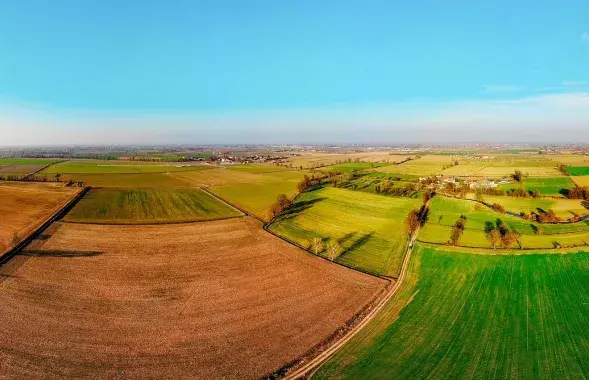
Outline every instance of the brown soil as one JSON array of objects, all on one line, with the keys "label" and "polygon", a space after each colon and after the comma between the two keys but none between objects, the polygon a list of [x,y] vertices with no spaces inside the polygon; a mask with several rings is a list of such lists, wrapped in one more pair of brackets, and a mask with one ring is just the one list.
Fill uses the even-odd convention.
[{"label": "brown soil", "polygon": [[72,198],[80,189],[64,187],[63,184],[16,182],[0,182],[0,256],[13,246],[13,240],[16,233],[19,241],[26,237]]},{"label": "brown soil", "polygon": [[57,223],[19,255],[0,269],[0,373],[9,378],[185,378],[208,379],[256,378],[272,371],[295,359],[327,337],[367,304],[385,285],[384,281],[327,262],[298,249],[263,231],[258,221],[245,217],[236,219],[181,225],[133,226],[113,226]]}]

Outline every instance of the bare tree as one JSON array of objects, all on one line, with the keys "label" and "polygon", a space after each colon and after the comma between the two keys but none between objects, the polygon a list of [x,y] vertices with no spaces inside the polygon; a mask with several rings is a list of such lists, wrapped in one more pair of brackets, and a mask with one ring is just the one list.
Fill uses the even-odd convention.
[{"label": "bare tree", "polygon": [[486,234],[487,239],[493,248],[494,249],[495,249],[497,244],[501,241],[501,235],[499,231],[495,229],[489,230]]},{"label": "bare tree", "polygon": [[313,249],[315,255],[319,255],[323,250],[324,249],[324,245],[322,239],[318,237],[314,237],[312,245]]},{"label": "bare tree", "polygon": [[338,242],[331,240],[327,245],[327,253],[328,257],[331,261],[335,261],[335,259],[339,256],[341,252],[341,248]]}]

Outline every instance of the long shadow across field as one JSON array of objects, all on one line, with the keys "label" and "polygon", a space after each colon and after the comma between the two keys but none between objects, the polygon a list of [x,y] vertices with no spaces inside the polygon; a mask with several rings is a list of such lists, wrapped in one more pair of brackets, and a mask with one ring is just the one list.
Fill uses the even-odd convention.
[{"label": "long shadow across field", "polygon": [[89,257],[101,255],[104,253],[100,251],[84,251],[56,250],[41,250],[29,249],[17,254],[21,256],[38,257],[66,257],[70,258],[77,257]]},{"label": "long shadow across field", "polygon": [[326,199],[325,197],[321,197],[323,198],[318,198],[306,201],[300,201],[296,202],[289,207],[284,211],[276,218],[276,222],[281,222],[295,217],[304,211],[312,207],[313,205]]}]

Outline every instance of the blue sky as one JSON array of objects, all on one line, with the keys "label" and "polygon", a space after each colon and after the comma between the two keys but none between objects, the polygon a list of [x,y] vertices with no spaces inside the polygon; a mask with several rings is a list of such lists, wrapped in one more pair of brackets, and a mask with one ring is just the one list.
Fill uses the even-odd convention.
[{"label": "blue sky", "polygon": [[[589,8],[588,0],[538,1],[403,1],[125,1],[21,0],[0,2],[0,127],[5,133],[0,145],[49,143],[81,143],[118,141],[122,143],[303,142],[400,142],[473,141],[480,139],[541,141],[564,140],[557,128],[579,134],[569,139],[589,141]],[[485,136],[489,126],[507,132],[503,137]]]}]

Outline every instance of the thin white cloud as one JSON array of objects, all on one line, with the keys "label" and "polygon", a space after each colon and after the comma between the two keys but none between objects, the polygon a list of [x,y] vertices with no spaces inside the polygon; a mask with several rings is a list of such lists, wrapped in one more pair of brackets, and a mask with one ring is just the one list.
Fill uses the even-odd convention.
[{"label": "thin white cloud", "polygon": [[516,85],[504,84],[501,84],[497,85],[485,85],[484,88],[484,93],[489,94],[497,93],[514,92],[518,92],[523,90],[524,89],[520,86]]},{"label": "thin white cloud", "polygon": [[569,87],[574,87],[583,86],[587,83],[584,81],[562,81],[561,84],[562,86]]}]

